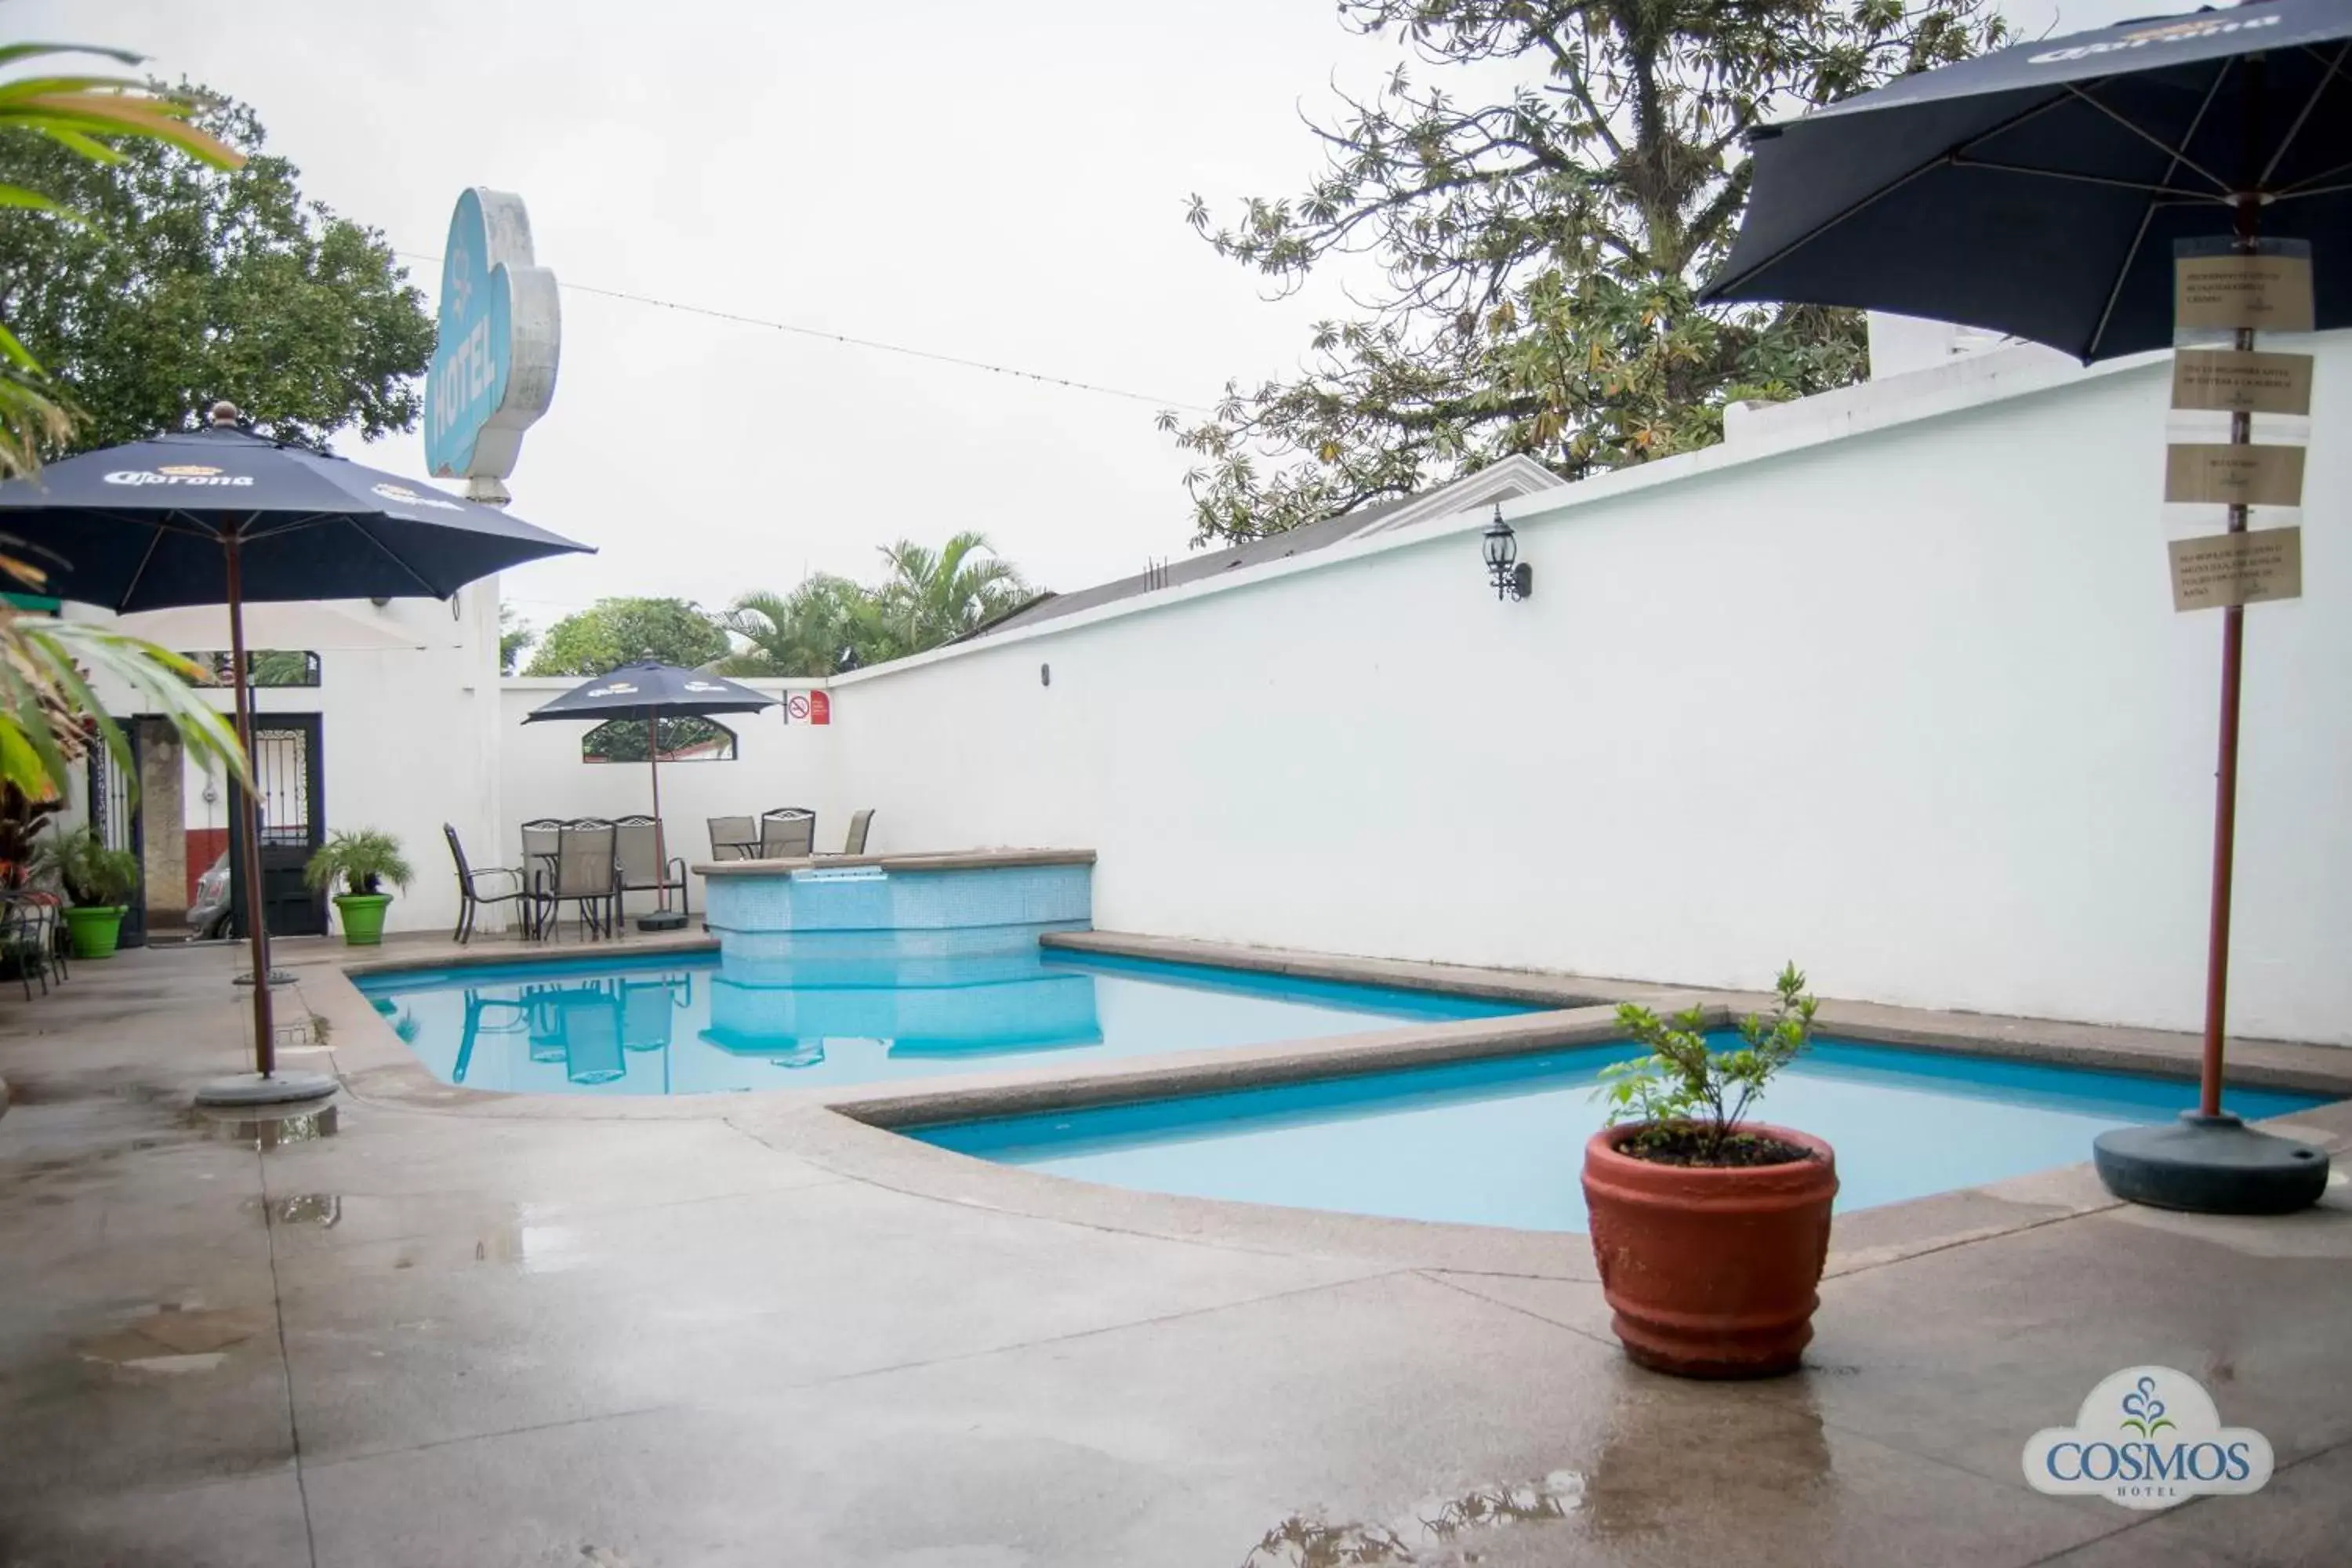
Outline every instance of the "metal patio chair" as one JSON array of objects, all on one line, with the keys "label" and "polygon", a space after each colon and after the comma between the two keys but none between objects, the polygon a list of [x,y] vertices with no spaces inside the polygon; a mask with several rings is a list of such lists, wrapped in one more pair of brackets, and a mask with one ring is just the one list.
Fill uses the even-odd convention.
[{"label": "metal patio chair", "polygon": [[455,864],[462,908],[452,938],[462,945],[469,942],[479,907],[511,902],[519,905],[526,936],[532,935],[534,904],[526,870],[501,867],[471,868],[455,826],[445,823],[445,836]]},{"label": "metal patio chair", "polygon": [[815,820],[814,810],[803,807],[783,807],[763,813],[761,821],[759,858],[762,859],[804,858],[813,855]]},{"label": "metal patio chair", "polygon": [[844,847],[837,853],[843,856],[856,856],[865,854],[871,821],[875,814],[874,808],[864,808],[854,813],[845,838]]},{"label": "metal patio chair", "polygon": [[540,933],[542,937],[558,932],[562,905],[569,901],[578,906],[583,936],[591,932],[601,939],[616,929],[621,876],[615,851],[615,829],[610,823],[583,821],[562,824],[558,829],[551,866],[535,871],[534,889],[541,905]]},{"label": "metal patio chair", "polygon": [[614,819],[615,852],[620,869],[622,892],[650,891],[661,895],[673,889],[679,894],[678,912],[690,915],[686,861],[682,856],[664,856],[667,844],[662,824],[655,817],[641,814]]},{"label": "metal patio chair", "polygon": [[716,861],[753,858],[758,855],[760,832],[756,819],[750,816],[714,816],[707,819],[712,858]]}]

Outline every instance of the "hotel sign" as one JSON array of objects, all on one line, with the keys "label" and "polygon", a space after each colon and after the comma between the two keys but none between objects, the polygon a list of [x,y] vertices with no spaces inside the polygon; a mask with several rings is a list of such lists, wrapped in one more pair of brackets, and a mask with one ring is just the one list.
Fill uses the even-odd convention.
[{"label": "hotel sign", "polygon": [[522,200],[516,195],[476,186],[460,195],[444,251],[437,346],[427,373],[424,415],[427,461],[433,474],[440,477],[503,479],[514,470],[523,434],[550,406],[557,375],[561,335],[560,301],[553,272],[534,264],[529,219]]}]

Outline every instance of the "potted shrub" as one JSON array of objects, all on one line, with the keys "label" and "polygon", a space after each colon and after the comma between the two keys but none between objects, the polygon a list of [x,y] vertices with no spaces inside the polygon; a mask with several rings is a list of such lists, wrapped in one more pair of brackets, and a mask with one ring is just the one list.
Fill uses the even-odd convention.
[{"label": "potted shrub", "polygon": [[76,960],[103,959],[116,952],[127,900],[140,884],[141,868],[138,858],[127,849],[108,847],[87,825],[47,837],[35,853],[37,871],[55,878],[68,901],[63,912]]},{"label": "potted shrub", "polygon": [[336,831],[312,856],[305,867],[305,883],[316,891],[341,883],[343,890],[334,897],[348,945],[376,945],[381,942],[385,913],[393,897],[383,889],[386,883],[405,890],[414,874],[395,837],[378,829]]},{"label": "potted shrub", "polygon": [[1794,1370],[1810,1338],[1837,1184],[1832,1150],[1825,1142],[1800,1131],[1747,1120],[1748,1110],[1771,1078],[1806,1047],[1818,1005],[1792,963],[1777,978],[1775,1012],[1740,1019],[1737,1048],[1710,1050],[1697,1008],[1664,1020],[1637,1005],[1620,1007],[1620,1024],[1650,1055],[1604,1069],[1610,1121],[1586,1146],[1582,1180],[1594,1251],[1616,1332],[1632,1360],[1656,1370],[1696,1377],[1760,1377]]}]

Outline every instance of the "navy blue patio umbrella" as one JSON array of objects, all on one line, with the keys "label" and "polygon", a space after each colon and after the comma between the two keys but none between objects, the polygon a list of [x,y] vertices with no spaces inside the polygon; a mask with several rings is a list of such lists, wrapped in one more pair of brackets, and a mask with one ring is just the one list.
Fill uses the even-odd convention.
[{"label": "navy blue patio umbrella", "polygon": [[[64,458],[30,478],[0,484],[0,531],[46,569],[47,594],[121,613],[184,605],[225,604],[229,607],[237,737],[250,755],[252,727],[241,609],[246,602],[425,596],[445,599],[473,580],[538,558],[591,549],[499,511],[346,460],[249,433],[233,405],[215,405],[208,426]],[[240,1079],[208,1089],[199,1099],[228,1104],[313,1097],[333,1087],[313,1075],[276,1074],[255,803],[247,789],[236,800],[253,963],[257,1079]]]},{"label": "navy blue patio umbrella", "polygon": [[[1971,325],[2055,346],[2087,363],[2173,345],[2176,245],[2252,255],[2280,240],[2308,247],[2315,328],[2352,326],[2352,4],[2345,0],[2256,0],[2015,47],[1908,78],[1754,134],[1750,204],[1728,259],[1700,296],[1705,302],[1796,301],[1893,311]],[[2327,1184],[2327,1158],[2316,1148],[2246,1130],[2221,1110],[2243,628],[2242,606],[2223,608],[2219,755],[2200,1107],[2177,1127],[2128,1129],[2101,1136],[2094,1152],[2110,1190],[2140,1202],[2212,1212],[2277,1212],[2315,1203]],[[2251,440],[2250,415],[2231,413],[2231,441]],[[2229,531],[2245,531],[2249,508],[2229,508]],[[2238,331],[2236,349],[2254,347],[2252,330]]]},{"label": "navy blue patio umbrella", "polygon": [[[646,723],[657,862],[667,865],[659,791],[660,721],[665,719],[700,718],[756,711],[777,704],[775,699],[709,673],[670,666],[649,658],[617,668],[532,710],[522,721],[528,723],[551,720],[638,721]],[[677,929],[686,923],[686,916],[668,910],[666,886],[660,890],[661,912],[640,920],[641,930]]]}]

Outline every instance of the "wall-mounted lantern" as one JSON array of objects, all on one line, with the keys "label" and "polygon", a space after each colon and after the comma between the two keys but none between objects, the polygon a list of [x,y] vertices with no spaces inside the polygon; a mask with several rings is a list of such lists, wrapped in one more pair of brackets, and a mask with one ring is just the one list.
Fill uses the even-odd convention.
[{"label": "wall-mounted lantern", "polygon": [[1515,532],[1504,520],[1497,503],[1491,522],[1483,533],[1483,552],[1498,600],[1525,600],[1532,595],[1532,565],[1516,563],[1517,544]]}]

